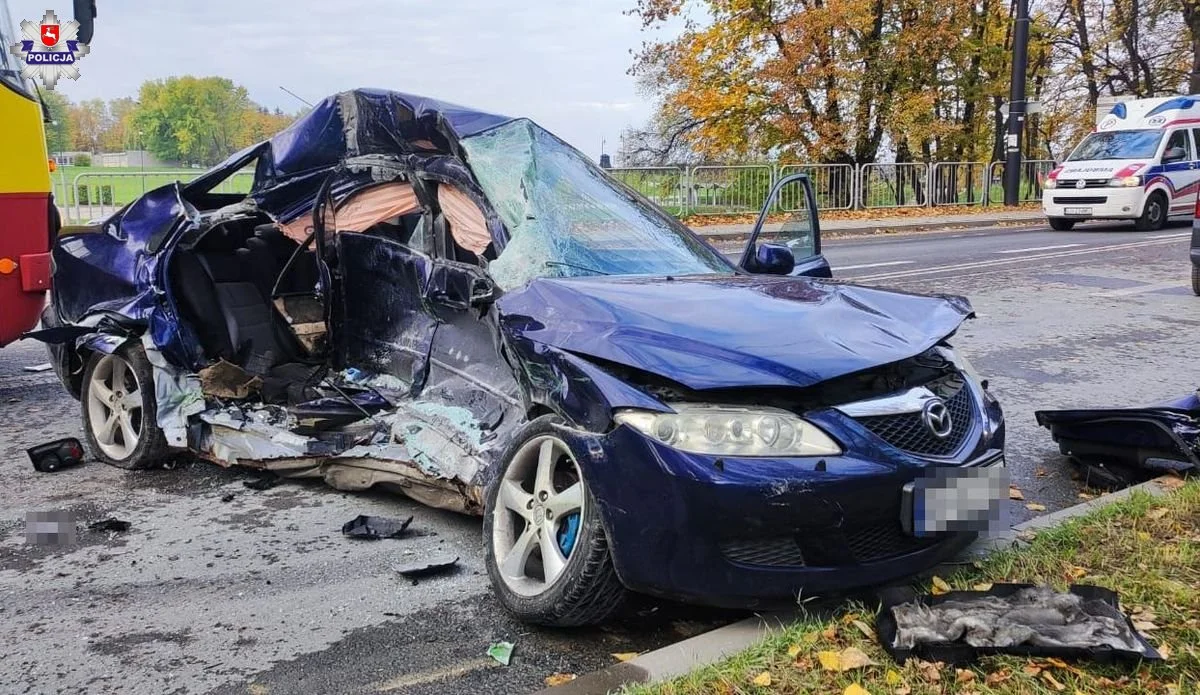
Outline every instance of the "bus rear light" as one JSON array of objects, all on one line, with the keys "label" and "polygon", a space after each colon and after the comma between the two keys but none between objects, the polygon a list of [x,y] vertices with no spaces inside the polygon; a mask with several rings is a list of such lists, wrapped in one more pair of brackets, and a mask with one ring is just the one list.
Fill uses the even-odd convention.
[{"label": "bus rear light", "polygon": [[9,258],[0,258],[0,274],[7,275],[11,274],[18,268],[18,264],[13,260]]}]

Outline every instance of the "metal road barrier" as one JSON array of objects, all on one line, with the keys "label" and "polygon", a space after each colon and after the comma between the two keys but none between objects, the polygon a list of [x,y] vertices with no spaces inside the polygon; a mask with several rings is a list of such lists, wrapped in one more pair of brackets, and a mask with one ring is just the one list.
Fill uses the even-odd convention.
[{"label": "metal road barrier", "polygon": [[918,163],[873,163],[861,165],[859,172],[859,205],[865,209],[877,208],[920,207],[929,205],[929,164]]},{"label": "metal road barrier", "polygon": [[[852,209],[857,204],[855,167],[849,164],[799,164],[779,166],[777,181],[790,175],[800,173],[807,174],[813,186],[818,210]],[[782,211],[791,212],[804,208],[801,200],[800,207],[788,207],[789,201],[779,200],[776,205]]]},{"label": "metal road barrier", "polygon": [[[52,189],[64,223],[81,224],[107,217],[150,190],[179,181],[186,183],[203,174],[206,170],[127,172],[105,172],[101,170],[80,173],[67,185],[64,176],[57,179]],[[214,188],[213,193],[248,193],[253,179],[252,171],[239,171]]]},{"label": "metal road barrier", "polygon": [[669,212],[683,217],[686,207],[685,202],[686,198],[685,171],[678,167],[627,167],[609,169],[607,173],[611,176]]},{"label": "metal road barrier", "polygon": [[758,213],[764,204],[774,181],[773,167],[769,165],[736,165],[732,166],[696,166],[690,170],[688,178],[688,194],[686,204],[689,214],[706,215]]},{"label": "metal road barrier", "polygon": [[[1058,166],[1054,160],[1026,160],[1022,162],[1018,202],[1040,202],[1042,198],[1043,183],[1051,170]],[[991,162],[989,169],[989,183],[987,191],[987,204],[1002,204],[1004,200],[1004,180],[1005,162],[1001,161]]]},{"label": "metal road barrier", "polygon": [[933,192],[932,205],[982,205],[986,203],[987,174],[987,162],[941,162],[935,164],[932,171],[931,187]]}]

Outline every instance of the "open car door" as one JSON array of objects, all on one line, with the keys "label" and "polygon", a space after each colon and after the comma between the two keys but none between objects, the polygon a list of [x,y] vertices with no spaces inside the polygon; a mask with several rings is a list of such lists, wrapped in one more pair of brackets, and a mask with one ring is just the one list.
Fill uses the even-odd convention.
[{"label": "open car door", "polygon": [[829,263],[821,253],[819,224],[814,193],[808,175],[801,173],[788,176],[778,181],[772,189],[761,211],[739,262],[740,267],[751,273],[821,277],[832,277]]}]

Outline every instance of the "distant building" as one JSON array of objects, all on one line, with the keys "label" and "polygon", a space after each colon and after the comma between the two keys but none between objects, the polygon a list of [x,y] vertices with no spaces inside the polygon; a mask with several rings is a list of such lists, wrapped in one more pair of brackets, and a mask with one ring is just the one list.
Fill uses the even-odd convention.
[{"label": "distant building", "polygon": [[122,152],[97,154],[93,158],[93,165],[99,167],[112,167],[141,168],[146,170],[157,169],[168,169],[179,168],[179,162],[166,162],[159,160],[150,152],[143,150],[130,150]]},{"label": "distant building", "polygon": [[57,166],[74,166],[76,163],[76,158],[81,155],[87,158],[92,158],[92,153],[85,151],[66,151],[62,152],[56,152],[51,155]]}]

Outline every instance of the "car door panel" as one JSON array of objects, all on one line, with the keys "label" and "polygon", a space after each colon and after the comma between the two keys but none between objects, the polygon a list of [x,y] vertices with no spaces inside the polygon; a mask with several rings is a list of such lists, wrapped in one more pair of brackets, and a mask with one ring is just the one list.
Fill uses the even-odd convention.
[{"label": "car door panel", "polygon": [[762,244],[773,244],[785,246],[792,252],[795,266],[786,274],[794,276],[832,277],[831,269],[821,250],[819,221],[816,209],[816,201],[810,180],[804,173],[784,177],[773,186],[760,212],[738,265],[750,272],[763,272],[756,268],[755,261]]}]

